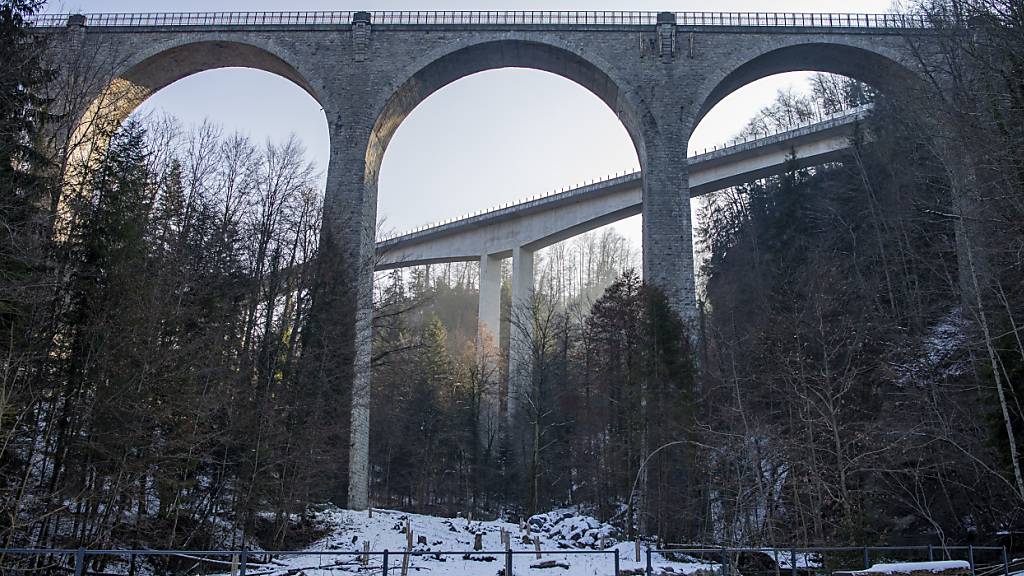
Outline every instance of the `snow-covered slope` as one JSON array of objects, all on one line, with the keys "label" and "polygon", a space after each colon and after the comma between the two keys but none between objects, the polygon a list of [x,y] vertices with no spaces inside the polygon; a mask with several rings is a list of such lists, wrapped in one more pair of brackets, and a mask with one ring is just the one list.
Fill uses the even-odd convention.
[{"label": "snow-covered slope", "polygon": [[[501,534],[503,530],[510,533],[511,550],[535,552],[534,539],[539,539],[542,551],[577,551],[573,553],[546,553],[538,560],[533,553],[513,556],[513,575],[541,574],[574,576],[595,575],[612,575],[614,570],[613,550],[619,550],[622,574],[640,574],[646,563],[644,547],[637,563],[635,543],[615,540],[615,529],[590,517],[563,510],[532,517],[523,530],[518,524],[500,521],[470,521],[464,518],[449,519],[385,510],[374,510],[371,518],[366,512],[332,509],[322,513],[324,520],[334,526],[332,533],[309,547],[310,554],[276,557],[272,565],[249,566],[248,576],[261,575],[380,574],[381,556],[372,556],[369,566],[362,567],[354,557],[325,555],[322,551],[361,551],[367,541],[372,551],[391,550],[388,576],[401,575],[402,556],[393,553],[405,550],[407,539],[405,528],[407,520],[413,532],[414,550],[424,552],[464,551],[473,550],[475,535],[481,533],[483,552],[470,555],[427,555],[411,557],[409,574],[452,574],[471,576],[493,576],[504,572],[505,564]],[[711,572],[717,565],[694,562],[674,562],[655,554],[652,561],[656,574],[692,574],[699,571]],[[542,568],[532,566],[551,561],[556,562],[556,567]]]}]

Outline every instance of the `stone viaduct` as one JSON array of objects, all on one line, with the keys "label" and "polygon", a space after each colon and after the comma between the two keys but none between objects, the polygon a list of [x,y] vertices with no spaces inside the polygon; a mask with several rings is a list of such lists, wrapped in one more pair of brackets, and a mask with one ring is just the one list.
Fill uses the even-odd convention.
[{"label": "stone viaduct", "polygon": [[[348,506],[359,509],[368,506],[371,313],[378,171],[388,142],[407,114],[434,91],[464,76],[489,69],[519,67],[548,71],[576,82],[603,100],[622,122],[636,147],[642,173],[639,184],[643,217],[643,270],[645,279],[660,286],[684,318],[696,315],[687,148],[689,136],[702,117],[727,94],[759,78],[790,71],[823,71],[852,77],[893,95],[921,85],[913,43],[928,32],[920,20],[896,15],[663,12],[295,12],[287,13],[229,13],[46,15],[35,20],[39,32],[50,36],[53,55],[62,65],[62,85],[73,86],[78,97],[63,100],[64,113],[80,120],[62,143],[67,157],[87,157],[104,142],[104,135],[152,93],[188,75],[221,67],[251,67],[283,76],[307,91],[324,108],[331,140],[318,275],[310,333],[319,355],[316,374],[323,386],[351,388]],[[484,280],[492,281],[492,259],[482,258]]]}]

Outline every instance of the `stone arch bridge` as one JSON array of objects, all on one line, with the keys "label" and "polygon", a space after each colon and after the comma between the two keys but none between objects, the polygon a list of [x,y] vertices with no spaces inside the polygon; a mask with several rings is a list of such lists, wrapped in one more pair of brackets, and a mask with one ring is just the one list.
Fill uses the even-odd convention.
[{"label": "stone arch bridge", "polygon": [[190,74],[221,67],[251,67],[283,76],[307,91],[325,110],[331,141],[320,251],[320,281],[314,291],[314,344],[319,352],[321,386],[351,387],[348,506],[361,509],[368,505],[368,478],[371,316],[378,172],[387,144],[407,114],[434,91],[468,74],[503,67],[533,68],[561,75],[590,90],[616,113],[636,146],[642,172],[636,187],[642,200],[644,277],[664,289],[671,303],[686,318],[696,314],[690,209],[689,136],[704,114],[729,93],[762,77],[789,71],[824,71],[848,76],[894,94],[923,86],[917,73],[920,40],[930,33],[921,19],[889,14],[810,14],[662,12],[292,12],[288,13],[226,13],[43,15],[33,22],[40,33],[49,36],[53,56],[61,65],[62,85],[75,87],[76,98],[63,100],[64,112],[80,120],[62,143],[66,156],[88,158],[115,126],[152,93]]}]

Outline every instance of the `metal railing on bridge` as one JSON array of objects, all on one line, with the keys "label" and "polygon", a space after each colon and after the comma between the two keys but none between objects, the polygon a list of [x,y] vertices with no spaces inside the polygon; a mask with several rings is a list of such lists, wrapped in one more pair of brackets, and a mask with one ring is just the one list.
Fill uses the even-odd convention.
[{"label": "metal railing on bridge", "polygon": [[676,24],[682,26],[766,27],[850,28],[867,28],[900,29],[929,27],[927,19],[921,15],[881,13],[862,14],[848,13],[797,13],[723,12],[676,12]]},{"label": "metal railing on bridge", "polygon": [[[85,25],[92,27],[151,27],[174,26],[251,26],[274,25],[348,25],[352,23],[352,12],[342,11],[295,11],[293,12],[184,12],[162,13],[94,13],[85,15]],[[41,14],[32,18],[33,24],[38,27],[58,27],[67,25],[70,14]]]},{"label": "metal railing on bridge", "polygon": [[[658,13],[645,11],[370,11],[371,24],[394,25],[483,25],[504,26],[538,25],[569,26],[652,26],[657,23]],[[350,11],[293,11],[289,12],[185,12],[163,13],[101,13],[85,15],[85,25],[93,27],[229,26],[298,25],[351,25],[355,13]],[[924,16],[895,14],[730,12],[676,12],[676,25],[696,27],[794,27],[860,29],[908,29],[929,27]],[[31,19],[36,27],[62,27],[68,24],[70,14],[40,14]]]}]

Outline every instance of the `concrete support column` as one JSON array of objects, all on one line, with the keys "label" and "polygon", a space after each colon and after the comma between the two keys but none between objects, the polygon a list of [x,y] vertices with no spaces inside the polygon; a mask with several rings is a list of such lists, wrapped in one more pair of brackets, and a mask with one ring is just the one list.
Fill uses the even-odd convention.
[{"label": "concrete support column", "polygon": [[498,436],[500,428],[500,399],[498,391],[498,361],[500,353],[501,270],[502,258],[486,254],[480,257],[479,274],[478,335],[477,339],[478,353],[486,363],[484,388],[481,392],[479,411],[479,441],[481,448],[486,449],[494,444]]},{"label": "concrete support column", "polygon": [[486,254],[480,257],[479,280],[479,304],[478,309],[479,329],[482,336],[485,331],[497,346],[500,330],[501,270],[502,258]]},{"label": "concrete support column", "polygon": [[514,423],[520,407],[528,391],[532,377],[533,361],[533,320],[534,266],[534,251],[521,247],[514,247],[512,259],[512,303],[510,321],[509,366],[508,407],[509,421]]}]

